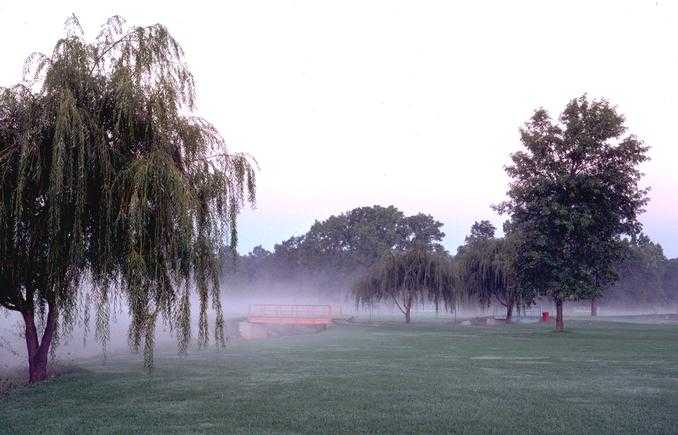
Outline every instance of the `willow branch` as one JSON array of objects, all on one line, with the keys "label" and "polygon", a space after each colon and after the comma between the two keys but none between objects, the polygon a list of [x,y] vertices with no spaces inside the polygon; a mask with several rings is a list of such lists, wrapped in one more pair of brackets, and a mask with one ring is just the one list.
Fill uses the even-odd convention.
[{"label": "willow branch", "polygon": [[[89,72],[91,74],[104,56],[107,53],[120,43],[131,36],[135,35],[135,31],[130,31],[117,40],[112,43],[107,47],[101,53],[95,60]],[[156,23],[155,25],[143,27],[141,28],[146,31],[158,25]]]},{"label": "willow branch", "polygon": [[405,310],[402,308],[397,299],[395,296],[396,295],[391,294],[392,297],[396,305],[400,310],[403,314],[406,314]]}]

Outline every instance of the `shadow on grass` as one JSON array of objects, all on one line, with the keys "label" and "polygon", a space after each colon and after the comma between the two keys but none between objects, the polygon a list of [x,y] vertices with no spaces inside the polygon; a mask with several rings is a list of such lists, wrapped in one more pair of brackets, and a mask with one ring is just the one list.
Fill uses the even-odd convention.
[{"label": "shadow on grass", "polygon": [[5,398],[11,392],[21,387],[29,388],[45,384],[64,376],[69,375],[81,375],[90,373],[90,370],[84,368],[73,364],[63,364],[58,361],[50,363],[48,378],[46,381],[33,385],[28,384],[28,376],[29,378],[28,368],[24,367],[16,367],[4,369],[0,372],[0,399]]}]

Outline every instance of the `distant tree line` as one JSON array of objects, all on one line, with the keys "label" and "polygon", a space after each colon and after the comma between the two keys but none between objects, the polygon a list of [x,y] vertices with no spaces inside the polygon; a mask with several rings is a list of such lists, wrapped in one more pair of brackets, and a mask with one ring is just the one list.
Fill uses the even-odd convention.
[{"label": "distant tree line", "polygon": [[[460,246],[454,259],[456,264],[460,282],[467,294],[476,296],[476,302],[483,306],[498,304],[507,308],[507,319],[511,318],[513,308],[531,305],[538,294],[526,287],[521,286],[517,250],[521,245],[507,223],[504,228],[505,236],[495,238],[495,228],[488,220],[474,223],[464,245]],[[664,254],[661,245],[652,241],[642,232],[638,237],[622,240],[620,259],[612,265],[612,273],[614,278],[589,298],[579,298],[592,301],[592,315],[596,315],[597,303],[609,306],[665,305],[678,303],[678,258],[668,259]]]},{"label": "distant tree line", "polygon": [[[270,251],[258,246],[245,256],[229,252],[223,257],[222,280],[227,290],[252,294],[260,290],[262,295],[273,296],[279,295],[318,298],[343,302],[353,296],[352,289],[371,268],[383,274],[382,259],[392,263],[399,254],[411,252],[417,247],[450,264],[454,271],[455,296],[463,305],[487,307],[492,305],[505,307],[507,320],[511,321],[516,309],[528,308],[539,294],[520,284],[517,249],[521,245],[517,235],[505,224],[503,236],[497,236],[495,227],[486,219],[474,223],[463,245],[459,246],[455,255],[449,254],[440,243],[443,239],[442,224],[431,216],[422,213],[407,217],[395,207],[372,206],[359,208],[316,222],[306,234],[290,238],[278,244]],[[619,278],[603,287],[592,308],[600,304],[608,306],[659,305],[678,303],[678,258],[669,259],[664,255],[662,247],[641,233],[638,238],[623,240],[621,259],[613,265],[613,273]],[[356,295],[363,302],[373,302],[378,299],[395,304],[391,295],[371,300],[362,288]],[[414,302],[452,302],[447,296],[429,300],[422,293],[414,297]],[[408,305],[406,296],[397,300],[403,310]]]},{"label": "distant tree line", "polygon": [[360,207],[313,224],[306,234],[292,237],[274,246],[271,252],[257,245],[248,255],[239,255],[233,251],[227,251],[223,257],[222,271],[227,286],[251,292],[261,289],[269,294],[277,292],[285,295],[318,296],[329,300],[344,301],[349,295],[353,283],[387,254],[409,251],[416,246],[428,251],[446,255],[445,249],[440,243],[445,235],[441,230],[442,224],[429,215],[421,213],[408,217],[394,206],[384,207],[376,205],[371,207]]},{"label": "distant tree line", "polygon": [[[259,247],[243,258],[233,254],[235,266],[227,270],[233,284],[256,287],[271,282],[285,282],[294,287],[341,299],[353,288],[356,301],[360,304],[389,299],[400,307],[408,321],[411,302],[427,301],[455,307],[462,294],[466,300],[485,306],[496,304],[506,307],[506,320],[511,321],[514,309],[528,306],[541,297],[551,299],[556,307],[556,330],[564,330],[563,306],[566,301],[591,301],[591,314],[596,316],[598,304],[662,304],[676,301],[676,260],[666,259],[660,246],[645,236],[638,218],[648,201],[648,189],[640,186],[641,173],[637,167],[647,159],[647,148],[637,136],[626,134],[625,118],[605,100],[590,100],[584,95],[569,102],[559,117],[554,120],[545,109],[538,109],[520,131],[522,148],[511,155],[511,164],[505,168],[510,180],[506,201],[493,207],[507,217],[502,237],[495,237],[495,228],[487,221],[475,222],[465,243],[452,258],[440,245],[443,235],[440,222],[425,214],[406,217],[394,207],[367,207],[359,208],[314,224],[308,233],[276,245],[272,253]],[[451,268],[438,267],[443,257]]]},{"label": "distant tree line", "polygon": [[614,269],[618,279],[605,288],[601,300],[608,305],[661,304],[678,303],[678,258],[670,259],[666,257],[660,244],[653,242],[645,235],[641,234],[637,239],[624,241],[624,255],[622,260],[616,264]]}]

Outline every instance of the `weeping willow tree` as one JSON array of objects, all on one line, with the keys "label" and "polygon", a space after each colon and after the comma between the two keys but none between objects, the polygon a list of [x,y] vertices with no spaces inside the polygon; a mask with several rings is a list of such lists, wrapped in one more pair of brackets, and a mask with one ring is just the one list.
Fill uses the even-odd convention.
[{"label": "weeping willow tree", "polygon": [[516,251],[516,234],[510,234],[505,238],[483,237],[479,238],[467,237],[467,243],[461,251],[457,263],[457,270],[460,284],[466,295],[476,297],[482,306],[487,307],[495,301],[506,308],[506,321],[511,323],[514,308],[531,304],[533,298],[520,286]]},{"label": "weeping willow tree", "polygon": [[164,26],[130,27],[118,16],[108,19],[95,41],[86,40],[76,16],[67,20],[67,32],[50,54],[33,54],[26,61],[24,82],[0,91],[0,307],[19,312],[24,319],[30,382],[46,379],[49,348],[79,320],[89,318],[89,303],[95,308],[96,337],[106,346],[112,300],[127,301],[131,321],[128,339],[133,350],[143,350],[145,366],[153,365],[154,329],[160,317],[176,331],[179,351],[185,352],[192,337],[190,303],[194,291],[199,301],[198,344],[203,347],[209,343],[208,308],[215,312],[214,342],[225,345],[218,277],[219,253],[225,244],[237,244],[236,219],[242,207],[255,199],[255,163],[248,155],[229,153],[219,132],[205,120],[193,115],[195,96],[193,77],[184,61],[183,50]]},{"label": "weeping willow tree", "polygon": [[455,284],[455,276],[451,261],[446,256],[429,252],[423,249],[417,248],[404,253],[389,254],[379,263],[369,270],[367,274],[354,285],[353,291],[357,306],[369,305],[379,301],[391,302],[395,304],[404,315],[406,323],[411,323],[411,308],[418,303],[434,303],[437,310],[441,304],[447,309],[455,308],[458,299]]}]

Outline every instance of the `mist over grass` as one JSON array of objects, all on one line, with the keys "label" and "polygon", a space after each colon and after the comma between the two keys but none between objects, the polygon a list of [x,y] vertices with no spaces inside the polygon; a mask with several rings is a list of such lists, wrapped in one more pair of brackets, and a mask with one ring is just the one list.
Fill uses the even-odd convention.
[{"label": "mist over grass", "polygon": [[[356,306],[346,289],[326,289],[325,294],[319,294],[302,287],[281,285],[273,286],[242,287],[236,288],[225,282],[222,286],[222,297],[224,313],[226,320],[226,335],[229,339],[225,353],[231,351],[233,342],[237,337],[237,320],[244,320],[251,306],[257,304],[331,304],[334,316],[357,321],[399,322],[403,320],[403,315],[394,304],[381,303],[370,306]],[[105,351],[94,335],[94,316],[92,312],[89,329],[86,333],[81,314],[72,332],[61,338],[53,353],[57,373],[64,367],[78,366],[82,360],[105,362],[111,355],[130,354],[128,343],[128,330],[130,322],[125,301],[120,301],[115,307],[111,306],[110,339]],[[0,378],[9,376],[22,378],[26,363],[26,349],[23,337],[23,325],[20,314],[4,310],[0,315]],[[432,305],[418,305],[414,307],[412,317],[414,322],[430,321],[451,322],[476,317],[502,317],[505,309],[500,306],[480,307],[475,301],[467,300],[454,312],[440,309],[437,313]],[[602,305],[599,310],[600,319],[642,323],[670,323],[675,320],[643,315],[678,313],[678,306],[674,305]],[[173,330],[167,322],[159,321],[156,328],[156,348],[165,352],[176,352],[176,339]],[[566,304],[566,316],[572,318],[590,318],[590,310],[587,301]],[[553,304],[548,300],[538,300],[533,306],[527,309],[527,315],[533,322],[542,310],[554,312]],[[198,299],[194,296],[191,301],[193,339],[188,352],[197,352],[195,336],[197,328]],[[210,310],[209,315],[210,329],[214,324],[215,314]],[[131,359],[138,358],[141,371],[142,355],[131,355]],[[210,347],[215,345],[211,336]]]},{"label": "mist over grass", "polygon": [[554,334],[552,325],[526,324],[463,327],[439,321],[421,319],[409,325],[383,320],[379,323],[342,324],[316,334],[232,343],[225,353],[209,349],[179,357],[173,349],[160,349],[156,357],[156,367],[150,376],[143,371],[139,359],[127,353],[114,354],[104,366],[97,357],[81,361],[79,370],[31,388],[15,390],[0,408],[0,425],[9,431],[46,432],[182,433],[193,432],[266,433],[447,433],[451,431],[473,433],[674,433],[678,423],[678,346],[678,330],[675,325],[647,325],[601,321],[574,320],[566,333]]}]

